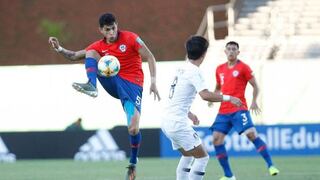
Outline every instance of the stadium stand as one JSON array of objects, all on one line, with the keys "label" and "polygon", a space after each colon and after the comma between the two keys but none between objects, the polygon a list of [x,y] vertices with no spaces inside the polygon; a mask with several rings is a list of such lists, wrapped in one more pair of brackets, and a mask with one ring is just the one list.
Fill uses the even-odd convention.
[{"label": "stadium stand", "polygon": [[[320,1],[314,0],[299,1],[281,0],[261,0],[257,1],[247,0],[231,0],[229,4],[209,6],[202,21],[207,21],[206,25],[202,22],[197,33],[205,35],[215,47],[211,52],[215,57],[222,58],[224,54],[222,50],[224,42],[230,40],[237,40],[241,45],[241,57],[254,60],[307,59],[312,59],[319,58],[320,54],[320,33],[318,30],[320,26],[320,11],[317,10],[320,8]],[[228,36],[222,40],[215,40],[215,28],[224,26],[228,26]],[[214,15],[220,11],[226,11],[227,21],[214,21]]]},{"label": "stadium stand", "polygon": [[[261,99],[260,101],[263,111],[262,115],[254,118],[257,122],[262,124],[274,122],[298,122],[305,117],[294,113],[299,111],[298,105],[302,98],[305,104],[312,104],[306,99],[310,98],[309,92],[319,88],[312,83],[313,76],[308,73],[317,73],[312,67],[317,66],[320,55],[320,34],[317,27],[320,27],[320,12],[316,10],[320,8],[320,1],[314,0],[299,1],[279,0],[232,0],[225,5],[211,6],[207,8],[206,14],[203,19],[207,23],[201,23],[197,35],[203,35],[209,39],[210,45],[207,55],[207,60],[203,68],[207,71],[214,71],[213,69],[217,64],[225,62],[224,45],[231,40],[239,42],[240,46],[240,53],[239,58],[250,64],[253,68],[258,82],[261,86]],[[218,39],[215,35],[216,27],[227,26],[228,34],[224,39]],[[282,100],[280,104],[284,107],[291,107],[281,113],[278,104],[273,103],[277,93]],[[221,11],[225,14],[227,20],[221,21],[216,21],[216,14]],[[285,89],[281,94],[276,87],[281,87]],[[298,94],[288,94],[294,89]],[[271,116],[271,113],[277,111],[276,116]],[[287,82],[284,88],[282,82]],[[298,73],[303,80],[300,80]],[[296,103],[287,103],[294,101]],[[308,117],[311,112],[314,111],[309,111]],[[212,78],[208,82],[212,82]]]}]

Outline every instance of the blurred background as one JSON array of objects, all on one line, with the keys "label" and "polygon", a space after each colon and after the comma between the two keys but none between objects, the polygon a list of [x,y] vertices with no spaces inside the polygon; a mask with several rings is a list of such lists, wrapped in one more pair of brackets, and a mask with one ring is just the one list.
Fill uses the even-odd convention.
[{"label": "blurred background", "polygon": [[[126,131],[126,121],[120,102],[111,97],[99,87],[99,97],[94,99],[78,93],[71,88],[72,82],[86,82],[86,76],[82,62],[71,63],[49,47],[48,40],[50,36],[58,37],[62,46],[68,49],[77,50],[85,48],[92,42],[101,38],[98,28],[98,17],[105,12],[115,13],[120,29],[136,32],[146,43],[157,59],[157,80],[158,88],[163,99],[167,98],[172,73],[176,67],[183,63],[185,59],[184,43],[188,37],[195,34],[205,36],[211,43],[205,60],[201,68],[211,89],[215,87],[215,68],[226,60],[224,53],[224,46],[229,41],[237,41],[240,46],[239,58],[252,67],[260,87],[260,95],[258,101],[263,113],[252,117],[274,154],[285,155],[290,154],[295,155],[320,154],[320,112],[318,108],[320,86],[318,82],[320,75],[320,1],[316,0],[180,0],[140,0],[136,1],[126,0],[96,0],[92,1],[60,0],[51,1],[47,0],[0,0],[0,80],[1,84],[0,97],[0,135],[4,142],[2,147],[0,141],[0,154],[11,152],[19,158],[73,158],[76,152],[85,150],[79,150],[80,146],[86,143],[93,144],[88,138],[95,135],[97,129],[107,129],[101,137],[109,137],[109,130],[119,146],[115,148],[128,152],[127,137],[118,134]],[[156,138],[159,145],[150,153],[147,147],[142,156],[153,156],[173,157],[178,156],[171,149],[159,128],[162,114],[161,109],[164,101],[156,102],[149,94],[150,79],[147,64],[143,63],[145,82],[140,125],[143,133],[148,133],[152,143]],[[213,122],[220,104],[216,104],[211,108],[207,107],[207,103],[197,97],[191,111],[197,114],[201,122],[198,130],[204,141],[209,152],[213,153],[210,133],[207,129]],[[43,150],[41,155],[34,150],[35,147],[42,148],[47,141],[67,136],[73,142],[67,154],[63,154],[66,142],[56,141],[51,147],[61,143],[58,149],[62,154],[52,155],[52,151]],[[78,136],[70,135],[60,136],[63,130],[78,119],[82,119],[83,132]],[[244,146],[238,150],[233,149],[237,140],[230,136],[228,149],[236,155],[247,155],[254,149]],[[249,86],[246,93],[247,101],[251,103],[252,90]],[[33,148],[15,143],[27,141],[33,142]],[[118,130],[115,126],[122,126]]]}]

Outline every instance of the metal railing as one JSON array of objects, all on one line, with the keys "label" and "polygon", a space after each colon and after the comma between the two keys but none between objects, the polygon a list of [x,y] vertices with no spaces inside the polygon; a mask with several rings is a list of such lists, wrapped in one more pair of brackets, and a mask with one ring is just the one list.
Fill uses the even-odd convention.
[{"label": "metal railing", "polygon": [[[228,27],[228,35],[233,35],[234,33],[234,25],[239,13],[239,9],[241,8],[242,4],[242,0],[230,0],[230,2],[226,4],[217,5],[209,6],[206,10],[205,14],[203,18],[196,34],[201,35],[205,37],[209,40],[209,42],[215,41],[215,28],[219,28]],[[226,11],[226,20],[218,21],[215,22],[214,13],[216,12],[220,12],[222,11]]]}]

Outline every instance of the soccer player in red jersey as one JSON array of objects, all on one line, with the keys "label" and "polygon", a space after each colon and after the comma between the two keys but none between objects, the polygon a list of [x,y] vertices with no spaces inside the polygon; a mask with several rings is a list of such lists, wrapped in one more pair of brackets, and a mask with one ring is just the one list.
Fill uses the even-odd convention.
[{"label": "soccer player in red jersey", "polygon": [[[141,104],[144,79],[144,75],[142,69],[142,58],[144,58],[148,61],[151,79],[150,93],[154,93],[154,98],[160,100],[160,97],[156,85],[156,62],[153,55],[145,44],[138,35],[132,32],[120,30],[113,14],[105,13],[99,17],[99,28],[102,35],[103,35],[103,39],[97,41],[88,46],[85,50],[75,51],[67,50],[60,46],[57,38],[53,37],[49,37],[49,42],[55,50],[70,60],[79,60],[85,58],[85,66],[88,79],[89,79],[87,83],[72,83],[75,89],[92,97],[97,97],[98,93],[96,86],[96,79],[98,79],[104,89],[112,96],[120,100],[127,117],[128,130],[130,137],[131,151],[130,164],[128,167],[127,179],[131,180],[135,179],[136,173],[136,167],[138,150],[141,142],[141,134],[139,130],[139,123],[141,108]],[[119,73],[115,76],[111,77],[102,77],[97,74],[97,61],[104,55],[112,55],[118,58],[121,66]]]},{"label": "soccer player in red jersey", "polygon": [[245,89],[248,82],[253,88],[253,97],[250,109],[257,114],[261,112],[261,111],[257,103],[257,98],[259,91],[256,80],[250,67],[246,64],[237,58],[239,51],[239,43],[231,41],[226,44],[225,51],[228,61],[225,63],[218,66],[216,70],[216,85],[215,92],[236,97],[242,100],[243,106],[239,107],[232,105],[229,101],[222,102],[217,116],[213,124],[210,128],[213,132],[213,142],[217,158],[224,171],[224,176],[219,180],[234,180],[236,179],[232,172],[228,161],[228,157],[224,143],[224,138],[232,128],[240,134],[244,133],[251,142],[252,142],[267,164],[270,175],[276,175],[280,172],[273,164],[265,143],[258,135],[251,118],[247,105],[245,97]]}]

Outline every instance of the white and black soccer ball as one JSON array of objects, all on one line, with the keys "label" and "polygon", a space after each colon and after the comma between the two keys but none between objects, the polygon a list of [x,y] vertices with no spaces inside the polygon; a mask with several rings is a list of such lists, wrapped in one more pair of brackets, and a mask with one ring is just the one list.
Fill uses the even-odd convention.
[{"label": "white and black soccer ball", "polygon": [[110,55],[106,55],[106,56],[101,57],[98,63],[98,74],[101,76],[105,77],[109,77],[117,75],[120,69],[120,63],[118,59],[114,56]]}]

